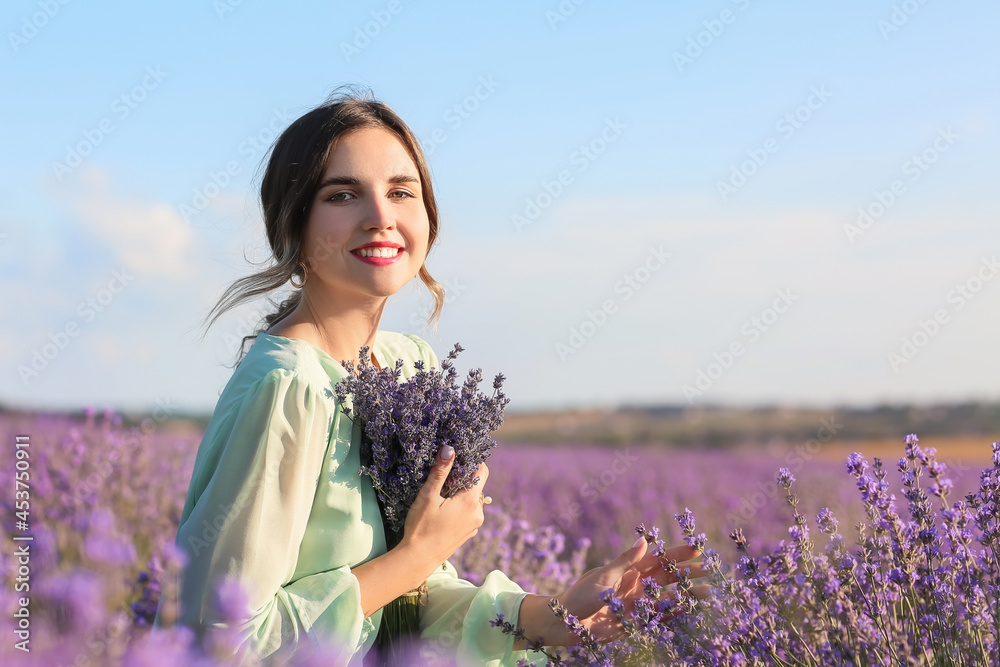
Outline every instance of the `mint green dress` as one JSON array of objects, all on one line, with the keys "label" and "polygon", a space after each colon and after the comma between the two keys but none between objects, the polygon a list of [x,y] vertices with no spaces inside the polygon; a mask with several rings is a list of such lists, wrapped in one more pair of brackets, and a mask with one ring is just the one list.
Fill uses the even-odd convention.
[{"label": "mint green dress", "polygon": [[[347,375],[342,365],[320,349],[303,340],[260,333],[222,392],[199,447],[176,539],[189,558],[180,589],[180,623],[194,628],[224,625],[214,612],[213,586],[224,578],[235,579],[248,593],[252,618],[234,628],[240,639],[239,657],[263,658],[320,642],[340,648],[339,664],[359,664],[377,636],[382,610],[365,619],[361,608],[359,582],[350,569],[387,551],[378,504],[369,477],[359,475],[360,429],[342,411],[333,386]],[[520,657],[544,663],[544,656],[530,651],[512,651],[513,639],[488,624],[499,613],[516,624],[521,600],[527,593],[500,571],[491,571],[480,587],[460,578],[449,561],[428,579],[428,604],[421,608],[422,651],[470,665],[514,665]],[[404,359],[403,380],[415,374],[413,362],[419,359],[428,367],[440,365],[431,347],[417,336],[378,331],[373,349],[381,367],[393,366],[395,358]]]}]

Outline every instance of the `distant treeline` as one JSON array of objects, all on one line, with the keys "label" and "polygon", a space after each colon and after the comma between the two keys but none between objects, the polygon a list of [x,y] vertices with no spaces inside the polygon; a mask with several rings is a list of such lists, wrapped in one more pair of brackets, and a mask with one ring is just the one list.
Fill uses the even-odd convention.
[{"label": "distant treeline", "polygon": [[[744,444],[765,444],[775,440],[805,442],[811,438],[847,440],[885,438],[900,439],[911,432],[922,436],[983,436],[991,441],[1000,440],[1000,403],[970,403],[924,406],[880,406],[869,408],[834,408],[823,410],[813,408],[769,407],[746,408],[715,406],[651,406],[508,413],[497,436],[500,441],[534,443],[577,442],[613,445],[634,444],[665,444],[683,446],[727,447]],[[161,430],[184,429],[205,429],[211,414],[174,413],[163,423],[157,423]],[[148,415],[127,413],[119,416],[126,428],[139,426]],[[0,415],[12,416],[29,412],[0,405]],[[60,414],[83,421],[85,416],[82,410]],[[102,411],[98,411],[95,419],[102,420]]]},{"label": "distant treeline", "polygon": [[841,440],[882,438],[903,438],[906,434],[915,433],[921,437],[936,436],[980,435],[996,440],[1000,439],[1000,403],[963,403],[948,405],[920,406],[880,406],[869,408],[832,408],[828,410],[780,407],[739,408],[715,406],[699,407],[675,406],[627,407],[611,410],[574,410],[509,414],[498,435],[499,439],[509,442],[587,442],[613,445],[635,443],[686,445],[724,447],[742,444],[765,444],[777,439],[792,442],[818,438],[825,441],[831,437]]}]

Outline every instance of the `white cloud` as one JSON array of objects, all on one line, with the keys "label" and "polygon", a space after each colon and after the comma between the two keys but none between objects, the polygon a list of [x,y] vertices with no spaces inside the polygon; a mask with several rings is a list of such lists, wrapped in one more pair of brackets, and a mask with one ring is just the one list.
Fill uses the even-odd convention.
[{"label": "white cloud", "polygon": [[87,229],[109,246],[129,270],[139,275],[155,275],[178,279],[189,278],[193,268],[189,260],[190,250],[197,240],[197,233],[169,204],[122,197],[114,192],[109,182],[109,175],[102,169],[84,164],[75,175],[78,187],[71,187],[65,201]]}]

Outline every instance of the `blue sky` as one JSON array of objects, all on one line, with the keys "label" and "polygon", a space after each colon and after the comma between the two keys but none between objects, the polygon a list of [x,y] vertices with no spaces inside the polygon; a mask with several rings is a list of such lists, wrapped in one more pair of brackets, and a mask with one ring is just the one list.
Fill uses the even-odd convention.
[{"label": "blue sky", "polygon": [[275,134],[343,83],[366,85],[401,114],[425,145],[441,212],[442,234],[427,266],[451,293],[437,334],[421,326],[430,295],[413,285],[391,299],[381,328],[423,334],[441,354],[461,340],[465,363],[508,375],[512,409],[645,403],[829,405],[1000,398],[1000,287],[997,179],[1000,51],[994,38],[1000,7],[988,2],[652,2],[356,3],[177,2],[92,4],[18,0],[4,4],[0,63],[5,93],[0,215],[1,359],[0,403],[69,410],[89,405],[139,410],[163,400],[184,409],[211,410],[231,371],[233,343],[265,304],[230,314],[201,338],[201,320],[226,286],[267,256],[255,193],[257,168]]}]

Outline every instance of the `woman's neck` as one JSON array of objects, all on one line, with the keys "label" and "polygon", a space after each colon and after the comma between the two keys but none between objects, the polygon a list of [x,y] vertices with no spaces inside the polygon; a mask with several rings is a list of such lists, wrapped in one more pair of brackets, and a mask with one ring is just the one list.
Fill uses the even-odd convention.
[{"label": "woman's neck", "polygon": [[273,335],[301,339],[323,350],[334,359],[339,361],[350,360],[357,363],[360,347],[369,346],[373,364],[380,366],[374,355],[374,344],[385,302],[384,298],[376,307],[369,309],[345,309],[339,312],[329,308],[324,312],[313,304],[304,292],[303,298],[290,314],[268,329],[266,333]]}]

